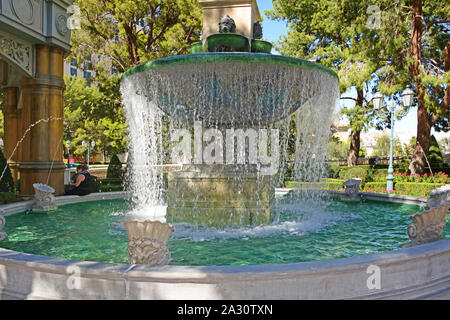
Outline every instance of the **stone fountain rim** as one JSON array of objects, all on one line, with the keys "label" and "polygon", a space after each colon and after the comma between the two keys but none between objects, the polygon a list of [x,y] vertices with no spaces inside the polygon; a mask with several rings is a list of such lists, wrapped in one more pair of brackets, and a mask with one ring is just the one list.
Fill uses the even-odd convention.
[{"label": "stone fountain rim", "polygon": [[[442,271],[442,262],[450,256],[450,238],[434,242],[386,252],[331,260],[312,261],[283,264],[264,264],[244,266],[155,266],[120,264],[63,259],[31,254],[0,248],[0,275],[3,270],[18,270],[25,280],[32,277],[37,281],[35,290],[31,293],[26,281],[17,280],[6,285],[0,281],[0,297],[26,298],[79,299],[129,299],[131,294],[133,299],[184,299],[188,298],[207,299],[288,299],[304,299],[369,298],[392,298],[404,294],[417,298],[416,290],[422,290],[420,294],[432,296],[440,293],[434,287],[441,288],[443,283],[450,283],[450,275],[448,270]],[[94,193],[84,197],[75,196],[55,197],[58,205],[88,201],[107,200],[127,197],[127,192]],[[385,279],[382,291],[374,292],[365,288],[367,277],[367,267],[374,264],[382,268]],[[0,206],[0,214],[5,216],[27,210],[33,205],[34,199]],[[427,270],[416,269],[414,276],[419,277],[411,284],[411,273],[399,273],[398,270],[419,265],[431,259],[437,271],[429,275]],[[64,289],[74,273],[69,268],[78,267],[86,290],[76,290]],[[353,283],[358,276],[363,288],[347,285],[338,290],[324,291],[324,276],[334,284]],[[163,287],[168,292],[165,297],[151,295],[154,282]],[[149,288],[150,292],[134,289],[129,291],[123,290],[122,283],[127,283],[134,288]],[[192,290],[187,297],[184,290],[172,289],[175,283],[180,283],[183,289],[187,286]],[[380,197],[380,201],[407,200],[405,196],[399,197],[390,196],[386,199]],[[104,292],[104,286],[98,286],[98,281],[107,282],[111,290]],[[426,198],[408,197],[423,203]],[[392,275],[401,275],[400,279],[386,279]],[[34,273],[44,274],[49,277],[33,277]],[[209,290],[212,284],[217,286],[217,292]],[[308,290],[298,289],[308,285]],[[272,281],[272,285],[267,286],[267,281]],[[251,281],[251,287],[246,286]]]},{"label": "stone fountain rim", "polygon": [[168,57],[147,62],[136,66],[126,71],[121,77],[121,81],[132,75],[150,70],[165,67],[188,64],[211,63],[261,63],[297,67],[303,69],[308,69],[321,72],[324,72],[332,76],[338,80],[340,78],[332,69],[316,63],[309,61],[291,57],[261,53],[233,52],[231,53],[201,53]]}]

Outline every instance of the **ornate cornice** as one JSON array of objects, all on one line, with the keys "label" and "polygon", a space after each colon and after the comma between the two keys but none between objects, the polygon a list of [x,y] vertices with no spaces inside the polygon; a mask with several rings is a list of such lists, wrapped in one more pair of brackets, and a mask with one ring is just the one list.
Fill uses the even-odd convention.
[{"label": "ornate cornice", "polygon": [[24,41],[18,39],[6,33],[0,32],[0,55],[23,71],[28,75],[32,77],[33,75],[33,45]]}]

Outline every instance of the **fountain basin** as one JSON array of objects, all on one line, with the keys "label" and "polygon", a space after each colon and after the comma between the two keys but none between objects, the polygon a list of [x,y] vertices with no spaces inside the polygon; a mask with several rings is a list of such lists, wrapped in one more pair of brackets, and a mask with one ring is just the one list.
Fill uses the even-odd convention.
[{"label": "fountain basin", "polygon": [[202,53],[180,56],[176,56],[152,61],[135,67],[125,72],[122,78],[122,87],[128,80],[130,88],[137,90],[137,95],[145,97],[149,104],[154,104],[172,118],[191,124],[195,121],[202,121],[206,127],[216,126],[253,127],[273,123],[289,116],[306,103],[316,103],[325,89],[334,90],[338,87],[338,77],[333,70],[312,62],[293,58],[261,53]]},{"label": "fountain basin", "polygon": [[[5,299],[240,299],[340,299],[344,298],[369,299],[405,299],[422,298],[449,299],[450,273],[448,266],[450,259],[450,239],[444,239],[439,241],[410,248],[347,258],[305,262],[232,266],[168,266],[156,267],[71,260],[18,252],[0,248],[0,298]],[[66,197],[57,197],[56,201],[59,207],[64,203],[74,203],[88,200],[121,198],[127,194],[116,193],[90,194],[87,198],[74,196]],[[369,266],[380,267],[382,277],[380,289],[368,288]],[[32,205],[32,201],[1,206],[7,212],[12,213]],[[390,195],[389,199],[380,195],[380,199],[423,203],[423,199]],[[74,272],[77,272],[79,287],[69,288],[67,284],[73,282]],[[107,254],[110,244],[103,251]],[[370,194],[374,199],[377,194]],[[47,215],[52,213],[37,213]]]},{"label": "fountain basin", "polygon": [[251,46],[251,52],[264,53],[270,54],[271,52],[272,47],[272,43],[271,43],[267,41],[256,39],[252,39]]},{"label": "fountain basin", "polygon": [[248,38],[242,35],[235,33],[216,33],[218,34],[213,34],[208,37],[205,42],[206,47],[208,52],[249,52],[250,46]]}]

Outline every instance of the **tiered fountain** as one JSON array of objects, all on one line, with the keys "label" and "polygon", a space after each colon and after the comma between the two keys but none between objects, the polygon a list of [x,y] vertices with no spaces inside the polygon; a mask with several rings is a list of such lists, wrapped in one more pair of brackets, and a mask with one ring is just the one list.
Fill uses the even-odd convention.
[{"label": "tiered fountain", "polygon": [[[272,220],[271,211],[277,179],[282,179],[289,124],[292,114],[297,112],[297,161],[294,171],[300,179],[308,176],[310,181],[318,181],[323,168],[330,121],[338,94],[338,77],[332,70],[311,62],[270,54],[271,44],[262,40],[262,29],[259,23],[260,15],[255,1],[232,1],[214,2],[200,1],[204,14],[202,42],[193,44],[190,55],[178,56],[152,61],[130,69],[123,75],[121,88],[126,108],[126,115],[130,130],[131,143],[130,147],[131,167],[129,172],[134,202],[138,210],[146,210],[153,220],[181,221],[218,227],[229,225],[255,225],[268,223]],[[163,191],[163,171],[156,168],[181,162],[180,170],[169,172],[167,203]],[[172,141],[171,147],[163,144],[164,138]],[[171,158],[166,157],[168,149],[172,151]]]}]

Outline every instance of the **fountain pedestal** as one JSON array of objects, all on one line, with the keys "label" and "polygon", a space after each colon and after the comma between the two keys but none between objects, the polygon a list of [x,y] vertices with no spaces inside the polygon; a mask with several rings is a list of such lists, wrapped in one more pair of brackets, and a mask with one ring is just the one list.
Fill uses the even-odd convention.
[{"label": "fountain pedestal", "polygon": [[258,176],[257,165],[233,165],[213,164],[211,165],[184,165],[182,171],[170,172],[168,176],[168,197],[167,220],[176,222],[180,221],[218,227],[226,225],[254,225],[270,223],[270,208],[273,201],[275,191],[271,176]]}]

